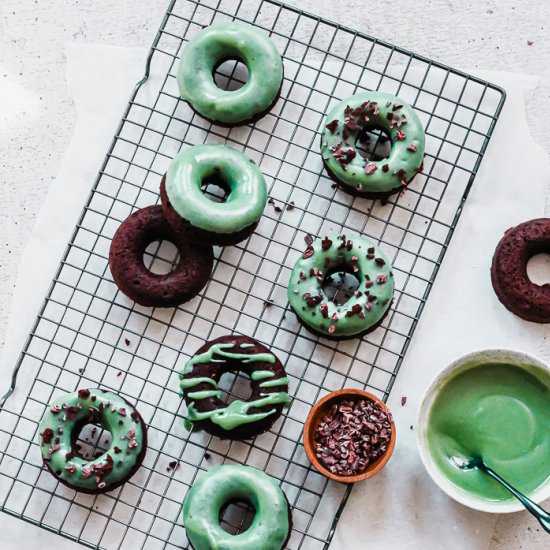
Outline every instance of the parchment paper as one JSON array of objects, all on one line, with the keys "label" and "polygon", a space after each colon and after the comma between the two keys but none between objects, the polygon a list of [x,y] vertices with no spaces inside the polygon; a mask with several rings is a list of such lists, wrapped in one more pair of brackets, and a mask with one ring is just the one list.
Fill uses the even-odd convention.
[{"label": "parchment paper", "polygon": [[[331,547],[335,549],[382,548],[417,549],[452,547],[456,549],[480,550],[490,548],[497,517],[471,511],[453,502],[431,482],[420,463],[414,439],[416,409],[423,390],[435,374],[457,355],[482,347],[497,346],[517,348],[546,357],[550,355],[543,343],[549,331],[543,326],[525,322],[507,312],[498,302],[490,284],[489,267],[495,245],[507,227],[544,214],[544,195],[550,181],[548,157],[530,138],[525,118],[522,91],[535,87],[537,79],[513,74],[478,71],[477,75],[505,87],[508,98],[473,188],[389,401],[395,417],[398,431],[397,446],[392,460],[378,476],[355,487]],[[59,175],[47,198],[21,263],[1,368],[3,381],[7,379],[22,347],[83,206],[124,108],[132,87],[142,75],[145,51],[84,45],[72,45],[67,48],[67,80],[78,114],[75,132]],[[28,548],[78,548],[75,544],[0,514],[0,548],[11,550],[20,547],[22,531]],[[517,175],[518,154],[522,165],[521,180]],[[402,396],[407,396],[406,405],[401,405]],[[525,516],[518,528],[524,530]]]}]

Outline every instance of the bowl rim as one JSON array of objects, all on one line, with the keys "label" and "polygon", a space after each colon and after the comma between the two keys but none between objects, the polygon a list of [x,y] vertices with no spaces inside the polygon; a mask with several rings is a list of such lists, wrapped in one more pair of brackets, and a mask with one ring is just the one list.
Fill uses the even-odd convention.
[{"label": "bowl rim", "polygon": [[[307,457],[316,470],[324,476],[330,479],[341,483],[352,484],[364,480],[373,476],[383,468],[390,458],[394,451],[396,439],[396,432],[394,420],[391,412],[384,401],[375,395],[365,390],[353,388],[345,388],[328,393],[314,404],[309,412],[305,422],[302,437],[304,447]],[[366,471],[360,474],[353,476],[345,476],[334,474],[321,464],[309,442],[311,432],[317,428],[313,421],[317,411],[323,407],[326,407],[329,402],[336,399],[342,400],[347,397],[360,396],[372,401],[379,405],[383,410],[389,414],[390,423],[392,431],[389,443],[387,448],[383,455],[377,459],[374,463],[368,466]]]},{"label": "bowl rim", "polygon": [[[486,500],[459,487],[449,480],[434,463],[427,443],[426,432],[429,415],[435,399],[445,382],[451,379],[459,373],[461,369],[468,370],[467,366],[469,362],[481,359],[489,361],[506,360],[518,368],[522,368],[519,363],[526,363],[537,367],[546,372],[550,381],[550,365],[543,360],[527,352],[511,348],[482,348],[460,356],[451,361],[433,378],[424,391],[418,408],[416,422],[416,442],[421,460],[429,475],[439,488],[456,501],[472,509],[492,513],[511,513],[525,510],[524,506],[517,500],[502,502]],[[538,504],[550,496],[550,477],[535,491],[528,495],[530,499]]]}]

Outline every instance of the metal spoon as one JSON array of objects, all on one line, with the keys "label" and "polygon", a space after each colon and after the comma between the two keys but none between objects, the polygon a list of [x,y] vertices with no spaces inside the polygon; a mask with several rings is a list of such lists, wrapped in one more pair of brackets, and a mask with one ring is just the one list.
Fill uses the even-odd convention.
[{"label": "metal spoon", "polygon": [[545,531],[550,533],[550,514],[513,487],[500,476],[492,469],[486,465],[480,456],[476,456],[469,458],[452,457],[451,459],[456,466],[464,470],[475,468],[479,469],[497,481],[518,499],[525,507],[539,522]]}]

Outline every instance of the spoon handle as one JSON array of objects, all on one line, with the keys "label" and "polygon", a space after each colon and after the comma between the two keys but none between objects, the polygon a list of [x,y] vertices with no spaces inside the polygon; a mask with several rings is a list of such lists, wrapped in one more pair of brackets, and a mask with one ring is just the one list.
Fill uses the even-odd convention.
[{"label": "spoon handle", "polygon": [[516,497],[534,517],[536,517],[543,528],[546,532],[550,533],[550,514],[513,487],[501,477],[493,470],[485,465],[483,465],[483,468],[487,474],[497,481]]}]

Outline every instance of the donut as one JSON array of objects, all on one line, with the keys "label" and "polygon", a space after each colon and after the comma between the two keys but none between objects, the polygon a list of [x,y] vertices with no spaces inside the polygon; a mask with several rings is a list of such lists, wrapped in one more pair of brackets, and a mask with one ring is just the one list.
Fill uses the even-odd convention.
[{"label": "donut", "polygon": [[[190,242],[177,235],[165,218],[160,204],[144,208],[133,213],[118,228],[112,240],[109,255],[109,264],[113,278],[119,289],[128,297],[143,306],[160,307],[174,307],[188,301],[198,294],[207,283],[213,267],[213,251],[212,246]],[[164,275],[153,273],[144,264],[143,255],[148,245],[157,240],[165,240],[175,244],[179,253],[179,263],[170,273]]]},{"label": "donut", "polygon": [[[382,321],[391,306],[394,290],[394,282],[391,264],[380,248],[368,238],[356,236],[350,239],[343,235],[314,240],[310,235],[306,239],[308,246],[293,268],[288,286],[288,297],[290,305],[301,323],[315,334],[331,339],[345,339],[361,336],[375,329]],[[329,276],[340,271],[352,273],[358,279],[359,285],[353,295],[343,305],[338,305],[326,295],[323,286]]]},{"label": "donut", "polygon": [[[425,145],[425,134],[416,112],[407,104],[396,96],[379,92],[360,92],[338,103],[327,115],[321,135],[321,152],[325,168],[329,176],[340,185],[342,189],[350,194],[370,198],[384,198],[405,188],[418,172],[422,170]],[[369,160],[364,158],[357,149],[356,142],[361,135],[373,128],[381,129],[391,141],[391,150],[387,158]]]},{"label": "donut", "polygon": [[526,266],[529,260],[534,256],[541,253],[550,253],[550,218],[539,218],[521,224],[507,230],[497,246],[492,260],[491,275],[492,285],[499,300],[508,310],[525,320],[540,323],[550,323],[550,284],[537,285],[528,278]]},{"label": "donut", "polygon": [[[265,473],[253,467],[240,465],[222,465],[211,469],[198,477],[186,495],[183,504],[183,521],[187,536],[194,550],[282,550],[289,538],[292,526],[291,511],[287,500],[277,481]],[[225,506],[236,501],[244,501],[250,504],[255,510],[254,520],[247,530],[237,535],[230,534],[220,526],[220,515]]]},{"label": "donut", "polygon": [[[241,22],[223,22],[213,24],[199,31],[185,46],[181,54],[177,74],[177,81],[181,97],[188,102],[194,111],[211,122],[223,126],[241,125],[255,121],[265,115],[274,105],[279,97],[283,78],[283,68],[281,56],[273,42],[265,32],[249,24]],[[219,88],[215,82],[214,75],[218,67],[229,59],[235,59],[245,64],[248,71],[248,80],[239,90],[229,91]]]},{"label": "donut", "polygon": [[[175,231],[182,236],[202,242],[219,245],[233,245],[247,238],[255,229],[261,217],[267,201],[267,186],[261,171],[251,159],[236,149],[216,144],[208,144],[190,147],[179,153],[171,163],[166,174],[161,183],[160,193],[164,215]],[[225,202],[216,202],[209,199],[201,190],[201,185],[213,182],[223,187],[228,194]]]},{"label": "donut", "polygon": [[[187,429],[202,429],[220,438],[245,439],[253,437],[268,430],[281,414],[284,406],[289,402],[288,387],[289,382],[284,368],[279,359],[264,345],[247,336],[227,335],[205,343],[186,364],[180,375],[180,385],[187,407],[187,414],[185,424]],[[251,394],[248,400],[236,400],[228,404],[222,400],[218,384],[222,374],[229,372],[241,371],[250,377]]]},{"label": "donut", "polygon": [[[147,433],[146,426],[139,412],[122,397],[114,393],[98,389],[81,389],[74,393],[65,394],[56,399],[48,408],[39,425],[39,441],[43,461],[46,467],[58,481],[76,491],[93,494],[103,493],[115,489],[131,478],[141,465],[147,449]],[[76,442],[81,429],[88,424],[98,424],[112,435],[109,449],[96,458],[88,460],[79,455],[78,446]]]}]

